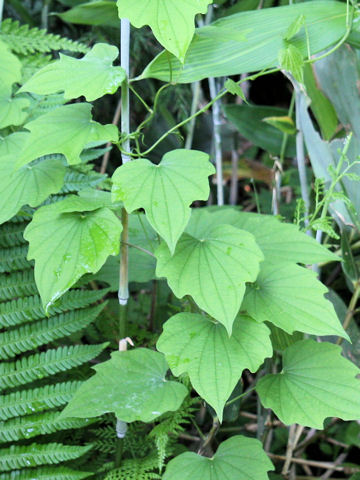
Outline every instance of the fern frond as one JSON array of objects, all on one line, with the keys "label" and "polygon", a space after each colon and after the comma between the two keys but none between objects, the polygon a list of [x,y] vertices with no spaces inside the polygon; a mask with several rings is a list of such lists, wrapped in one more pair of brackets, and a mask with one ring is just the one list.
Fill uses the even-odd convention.
[{"label": "fern frond", "polygon": [[21,223],[6,223],[0,226],[0,247],[8,247],[24,245],[26,242],[23,236],[23,232],[28,222],[23,222]]},{"label": "fern frond", "polygon": [[54,467],[43,467],[35,469],[22,470],[18,470],[12,471],[8,473],[0,474],[0,480],[67,480],[81,480],[90,476],[93,473],[85,472],[75,471],[68,468],[60,466]]},{"label": "fern frond", "polygon": [[19,271],[12,273],[8,275],[0,275],[0,302],[5,301],[15,297],[19,297],[28,295],[32,295],[37,293],[37,288],[35,282],[33,270],[29,269],[30,270]]},{"label": "fern frond", "polygon": [[150,432],[149,437],[154,439],[158,454],[158,467],[161,472],[166,458],[169,454],[168,450],[170,438],[169,435],[178,436],[184,429],[182,424],[188,424],[195,410],[192,406],[196,399],[190,398],[186,398],[183,403],[180,409],[170,415],[165,414],[161,422],[154,427]]},{"label": "fern frond", "polygon": [[33,75],[40,69],[47,65],[53,60],[51,55],[45,55],[42,53],[34,53],[36,54],[21,56],[20,54],[18,57],[22,65],[22,76],[21,83],[23,84],[27,82],[31,77]]},{"label": "fern frond", "polygon": [[[33,321],[47,317],[42,304],[40,295],[21,298],[0,304],[0,327],[6,327],[18,325],[26,322]],[[53,305],[49,309],[49,314],[52,315],[85,307],[101,299],[108,291],[108,289],[100,290],[71,290],[67,292]]]},{"label": "fern frond", "polygon": [[0,33],[0,40],[8,45],[13,52],[23,55],[31,54],[37,52],[47,53],[53,51],[62,50],[85,53],[89,51],[88,47],[82,43],[78,42],[52,34],[47,33],[46,30],[37,28],[30,28],[29,25],[20,25],[19,22],[8,18],[3,21]]},{"label": "fern frond", "polygon": [[46,385],[43,387],[27,390],[18,391],[5,395],[0,395],[0,420],[6,420],[13,417],[17,417],[39,412],[64,405],[71,399],[82,382],[78,381],[73,381],[71,382],[65,382],[52,385]]},{"label": "fern frond", "polygon": [[108,176],[92,171],[86,173],[76,170],[72,168],[67,168],[64,181],[64,185],[59,193],[65,193],[76,192],[88,188],[93,188],[97,186],[103,182]]},{"label": "fern frond", "polygon": [[108,343],[97,345],[76,345],[61,347],[56,349],[52,349],[26,357],[23,357],[14,362],[0,362],[0,389],[13,388],[68,370],[89,361],[99,355]]},{"label": "fern frond", "polygon": [[0,470],[4,472],[24,467],[31,467],[49,464],[54,464],[74,459],[80,457],[90,450],[93,446],[69,446],[57,443],[41,444],[34,444],[23,446],[14,445],[8,448],[0,450]]},{"label": "fern frond", "polygon": [[92,307],[73,311],[63,314],[57,315],[48,319],[41,320],[31,324],[26,324],[18,328],[11,329],[0,334],[0,358],[5,360],[44,344],[69,335],[83,328],[93,321],[104,307],[105,303]]},{"label": "fern frond", "polygon": [[21,269],[24,270],[31,268],[34,262],[29,262],[26,258],[28,250],[28,246],[27,245],[23,246],[7,248],[0,248],[0,273],[16,271]]},{"label": "fern frond", "polygon": [[28,415],[23,417],[13,418],[4,422],[0,422],[0,443],[6,443],[34,437],[41,435],[50,434],[62,430],[83,428],[99,420],[83,418],[65,419],[59,420],[60,412],[56,411],[51,411],[43,413]]},{"label": "fern frond", "polygon": [[160,475],[151,471],[157,467],[157,459],[156,455],[152,454],[142,459],[127,459],[123,461],[121,467],[113,470],[106,475],[105,480],[146,480],[161,479]]},{"label": "fern frond", "polygon": [[[53,94],[44,96],[40,95],[32,94],[27,97],[32,101],[28,110],[28,116],[27,120],[28,122],[32,121],[45,114],[63,105],[67,102],[64,98],[63,94]],[[64,160],[64,164],[66,162],[62,154],[49,154],[39,158],[42,159],[59,159]]]}]

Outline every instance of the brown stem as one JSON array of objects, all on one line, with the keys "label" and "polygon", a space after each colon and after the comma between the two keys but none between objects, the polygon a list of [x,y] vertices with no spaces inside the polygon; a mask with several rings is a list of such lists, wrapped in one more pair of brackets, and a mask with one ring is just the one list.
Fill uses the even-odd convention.
[{"label": "brown stem", "polygon": [[293,459],[292,456],[298,442],[304,429],[304,427],[299,425],[294,424],[289,427],[289,434],[287,447],[285,461],[282,471],[282,475],[286,475],[288,474],[289,468]]}]

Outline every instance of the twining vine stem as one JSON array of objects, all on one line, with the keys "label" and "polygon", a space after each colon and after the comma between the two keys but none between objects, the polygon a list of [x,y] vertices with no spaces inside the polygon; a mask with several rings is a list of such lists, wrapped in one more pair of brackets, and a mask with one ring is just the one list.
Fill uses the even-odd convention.
[{"label": "twining vine stem", "polygon": [[[190,122],[198,116],[204,113],[211,108],[214,103],[219,100],[229,92],[224,87],[217,95],[202,108],[168,130],[150,147],[146,151],[142,152],[140,156],[145,156],[155,149],[157,146],[171,134],[175,132],[180,128]],[[354,8],[349,6],[347,1],[348,8],[346,22],[346,29],[344,34],[342,37],[334,47],[326,52],[322,55],[304,60],[304,64],[310,64],[327,57],[337,50],[340,46],[344,44],[350,34],[352,26],[354,13]],[[254,80],[261,76],[267,75],[281,71],[280,67],[276,67],[268,70],[265,69],[252,75],[246,77],[237,82],[238,85],[250,80]],[[126,148],[125,142],[123,142],[125,146],[125,151],[127,155],[136,157],[140,154],[134,155],[128,150]],[[140,78],[136,78],[130,81],[133,82],[141,79]]]}]

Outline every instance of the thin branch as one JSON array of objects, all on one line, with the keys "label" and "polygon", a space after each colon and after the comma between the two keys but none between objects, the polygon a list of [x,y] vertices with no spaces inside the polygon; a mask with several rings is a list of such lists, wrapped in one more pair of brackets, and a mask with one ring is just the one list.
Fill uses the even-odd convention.
[{"label": "thin branch", "polygon": [[[349,326],[352,319],[354,315],[356,307],[360,294],[360,280],[359,280],[355,283],[354,287],[354,291],[347,310],[343,325],[344,330],[346,331]],[[343,339],[342,337],[339,337],[336,343],[339,345],[342,343]]]},{"label": "thin branch", "polygon": [[[311,466],[319,468],[328,469],[334,467],[333,470],[336,471],[343,472],[345,469],[345,467],[336,466],[335,467],[333,463],[329,462],[325,462],[296,458],[293,457],[290,459],[292,463]],[[267,453],[269,457],[275,460],[286,461],[286,456],[279,455],[270,453]]]},{"label": "thin branch", "polygon": [[[121,109],[121,98],[120,98],[117,104],[116,108],[112,122],[113,125],[118,125],[120,119]],[[106,171],[110,155],[111,150],[107,150],[109,151],[106,151],[103,157],[101,166],[100,171],[101,174],[104,174]],[[109,142],[106,144],[106,148],[110,148],[112,144],[113,143]]]},{"label": "thin branch", "polygon": [[327,480],[332,474],[334,470],[334,466],[335,467],[342,464],[345,460],[348,455],[348,452],[343,452],[345,453],[340,454],[336,460],[334,462],[333,466],[328,469],[320,478],[320,480]]},{"label": "thin branch", "polygon": [[[147,254],[155,258],[155,255],[151,252],[148,250],[137,245],[135,245],[131,243],[127,242],[126,245],[132,248],[134,248]],[[121,243],[125,243],[123,242],[121,241]]]},{"label": "thin branch", "polygon": [[293,453],[302,434],[304,429],[304,426],[294,424],[289,427],[289,434],[286,453],[285,462],[282,471],[282,475],[288,475],[289,468],[293,459],[292,457]]}]

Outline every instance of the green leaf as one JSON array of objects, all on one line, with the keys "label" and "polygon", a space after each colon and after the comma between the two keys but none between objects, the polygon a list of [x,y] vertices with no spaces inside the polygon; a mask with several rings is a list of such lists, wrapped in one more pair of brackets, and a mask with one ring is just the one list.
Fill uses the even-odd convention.
[{"label": "green leaf", "polygon": [[212,458],[203,457],[192,452],[187,452],[180,455],[171,460],[168,464],[162,480],[239,480],[240,478],[245,480],[268,480],[267,472],[274,469],[271,462],[265,453],[260,442],[255,439],[242,436],[234,436],[220,444],[216,453]]},{"label": "green leaf", "polygon": [[73,99],[84,95],[87,101],[92,101],[101,97],[106,94],[114,94],[126,77],[125,71],[120,67],[116,67],[112,66],[113,61],[118,57],[118,50],[115,46],[99,43],[93,46],[92,50],[81,59],[77,59],[60,53],[60,59],[46,66],[35,73],[25,84],[19,91],[30,92],[43,95],[64,92],[64,99]]},{"label": "green leaf", "polygon": [[166,380],[165,375],[168,368],[163,354],[147,349],[142,348],[129,351],[111,353],[111,359],[94,367],[96,374],[81,385],[73,398],[61,414],[60,418],[69,417],[96,417],[108,412],[114,412],[118,419],[127,422],[140,421],[149,422],[168,411],[174,411],[178,409],[188,392],[185,386],[177,382]]},{"label": "green leaf", "polygon": [[360,394],[360,382],[356,377],[359,373],[359,369],[349,361],[342,357],[340,347],[326,342],[319,343],[309,339],[296,343],[285,350],[283,358],[283,369],[281,373],[268,375],[260,379],[256,388],[262,403],[267,408],[271,408],[283,423],[288,424],[297,423],[311,428],[322,429],[324,420],[329,417],[338,417],[344,420],[356,420],[360,418],[360,407],[358,399]]},{"label": "green leaf", "polygon": [[227,79],[224,86],[231,94],[239,96],[242,100],[246,102],[246,98],[244,93],[240,85],[235,82],[231,79]]},{"label": "green leaf", "polygon": [[[129,244],[135,245],[153,253],[155,248],[158,244],[158,237],[156,233],[150,225],[143,213],[138,212],[129,215]],[[128,274],[129,278],[129,282],[135,282],[146,283],[155,278],[156,259],[152,256],[130,245],[129,250]],[[120,260],[119,256],[116,257],[110,256],[100,271],[96,274],[95,279],[109,284],[112,292],[119,290],[119,276]]]},{"label": "green leaf", "polygon": [[32,221],[27,227],[24,233],[24,237],[30,244],[28,258],[35,259],[35,278],[42,300],[45,311],[84,274],[88,272],[95,273],[100,269],[109,255],[116,255],[119,250],[119,239],[122,228],[121,223],[112,211],[105,207],[97,208],[96,203],[90,206],[88,201],[84,200],[82,206],[77,196],[72,196],[67,199],[41,208],[35,213]]},{"label": "green leaf", "polygon": [[[177,58],[164,52],[157,56],[146,68],[140,78],[155,78],[165,81],[175,81],[179,83],[189,83],[211,77],[229,76],[271,68],[278,66],[278,53],[284,46],[284,36],[287,30],[301,14],[305,16],[308,36],[308,43],[306,36],[305,29],[302,29],[292,41],[293,45],[299,49],[303,57],[308,57],[307,44],[310,44],[310,55],[314,55],[334,44],[345,34],[346,26],[346,5],[342,3],[333,1],[322,1],[312,0],[310,9],[308,2],[290,5],[238,13],[218,20],[210,26],[206,26],[196,31],[187,53],[184,66]],[[230,40],[219,43],[218,35],[213,33],[214,27],[233,33],[246,32],[246,38],[239,41]],[[210,28],[209,34],[202,33]]]},{"label": "green leaf", "polygon": [[284,48],[280,50],[279,55],[279,59],[280,67],[287,72],[291,73],[295,80],[303,84],[303,68],[304,64],[303,55],[301,51],[295,45],[289,44]]},{"label": "green leaf", "polygon": [[[227,118],[245,138],[255,145],[275,155],[279,155],[281,151],[283,139],[283,133],[269,123],[265,123],[264,119],[270,117],[282,117],[286,116],[288,112],[284,109],[264,106],[246,105],[232,105],[230,104],[223,107],[223,109]],[[291,157],[296,155],[295,140],[293,137],[289,137],[287,147],[285,151],[285,155]]]},{"label": "green leaf", "polygon": [[145,25],[150,26],[156,38],[163,47],[177,57],[183,64],[186,53],[195,32],[195,24],[194,19],[195,15],[201,13],[205,14],[209,5],[213,0],[182,0],[181,4],[176,0],[137,0],[134,4],[133,0],[118,0],[117,5],[120,18],[128,18],[135,27],[139,28]]},{"label": "green leaf", "polygon": [[343,260],[342,263],[342,268],[345,275],[350,282],[353,285],[358,281],[360,277],[359,267],[354,257],[353,251],[351,247],[350,232],[346,230],[344,230],[341,235],[341,247]]},{"label": "green leaf", "polygon": [[329,99],[332,102],[342,124],[349,127],[360,140],[360,103],[358,87],[360,79],[360,75],[356,50],[349,48],[348,45],[344,45],[338,49],[331,55],[315,63],[314,67],[318,84],[324,93]]},{"label": "green leaf", "polygon": [[85,103],[76,103],[59,107],[26,124],[24,128],[31,132],[24,147],[17,160],[17,167],[20,167],[41,156],[49,154],[63,154],[66,158],[69,164],[76,164],[81,162],[80,155],[81,151],[91,142],[107,141],[116,142],[118,138],[118,131],[116,125],[102,125],[92,120],[91,115],[92,105]]},{"label": "green leaf", "polygon": [[28,113],[24,110],[30,105],[30,101],[25,98],[14,98],[9,95],[6,90],[0,91],[0,129],[10,126],[15,126],[22,125],[25,121],[28,115]]},{"label": "green leaf", "polygon": [[261,120],[273,126],[282,132],[288,135],[292,135],[296,134],[296,127],[292,118],[288,116],[274,116],[270,117],[266,117]]},{"label": "green leaf", "polygon": [[158,166],[145,159],[140,159],[124,164],[116,170],[113,176],[113,199],[123,201],[126,210],[130,213],[139,208],[144,208],[149,222],[153,227],[166,242],[173,254],[177,242],[184,230],[189,220],[191,212],[190,205],[194,200],[207,200],[209,193],[209,187],[208,176],[214,173],[215,169],[208,160],[208,155],[202,152],[193,150],[178,149],[166,153]]},{"label": "green leaf", "polygon": [[29,205],[35,207],[41,204],[49,195],[60,191],[64,183],[65,167],[60,159],[49,159],[31,163],[17,170],[7,161],[6,156],[1,155],[4,150],[3,144],[0,144],[0,187],[1,194],[0,199],[0,224],[5,222],[17,214],[20,209],[25,205]]},{"label": "green leaf", "polygon": [[314,75],[313,66],[309,64],[304,64],[304,82],[307,94],[311,100],[311,109],[320,127],[322,135],[325,140],[330,140],[335,135],[338,124],[337,114],[333,105],[330,101],[319,88],[317,84],[317,80]]},{"label": "green leaf", "polygon": [[[344,143],[345,139],[339,139],[333,140],[330,144],[321,139],[320,135],[314,127],[313,123],[307,108],[307,100],[305,96],[301,95],[298,111],[300,127],[304,134],[304,139],[314,173],[317,178],[324,180],[325,187],[331,182],[332,178],[329,170],[334,171],[335,166],[338,164],[339,158],[344,147]],[[352,209],[341,200],[335,200],[330,203],[329,209],[334,219],[342,229],[346,225],[350,225],[354,224],[360,229],[360,221],[357,214],[360,210],[360,198],[358,194],[358,184],[345,176],[342,179],[341,183],[337,183],[335,190],[343,193],[350,201],[353,205]],[[356,136],[352,137],[347,154],[348,159],[352,162],[357,160],[360,149],[360,142]],[[355,164],[351,169],[351,173],[360,173],[360,168],[359,164]]]},{"label": "green leaf", "polygon": [[338,335],[344,338],[349,339],[338,319],[332,304],[324,298],[327,288],[317,280],[315,272],[297,265],[285,264],[271,264],[264,262],[261,266],[260,273],[254,284],[248,286],[241,309],[247,311],[249,315],[259,322],[269,321],[289,333],[297,331],[318,335]]},{"label": "green leaf", "polygon": [[305,16],[301,13],[290,25],[287,30],[285,36],[283,37],[285,41],[290,41],[300,30],[305,23]]},{"label": "green leaf", "polygon": [[251,234],[229,225],[215,225],[199,236],[195,236],[184,233],[177,245],[173,257],[164,243],[159,246],[155,253],[158,261],[156,271],[157,277],[166,277],[169,285],[177,297],[181,298],[185,295],[191,295],[200,308],[204,310],[225,326],[230,336],[232,329],[232,324],[239,310],[245,291],[245,283],[254,281],[259,271],[259,263],[263,258],[262,253]]},{"label": "green leaf", "polygon": [[229,208],[225,210],[212,211],[210,215],[206,209],[198,209],[194,210],[187,229],[188,233],[196,235],[200,235],[211,225],[216,225],[226,223],[230,224],[240,229],[245,230],[253,234],[257,243],[261,249],[267,262],[277,263],[282,262],[311,264],[320,262],[339,261],[340,258],[321,245],[314,239],[299,230],[296,225],[281,222],[273,216],[246,212],[241,212],[232,208]]},{"label": "green leaf", "polygon": [[157,343],[158,350],[164,353],[174,375],[178,376],[184,373],[188,373],[193,387],[215,410],[221,422],[225,404],[242,375],[242,371],[246,368],[255,373],[266,357],[272,357],[272,346],[269,338],[270,332],[265,325],[257,323],[249,317],[242,315],[238,316],[234,323],[231,338],[223,326],[199,314],[180,313],[170,318],[165,324],[163,332]]},{"label": "green leaf", "polygon": [[76,24],[90,25],[99,26],[97,25],[119,28],[119,20],[117,8],[115,2],[111,0],[101,0],[99,1],[94,1],[77,5],[63,13],[56,13],[63,21]]},{"label": "green leaf", "polygon": [[17,57],[11,53],[7,46],[2,42],[0,42],[0,58],[2,67],[0,74],[0,90],[3,92],[11,93],[11,87],[15,82],[19,82],[21,79],[21,63]]}]

